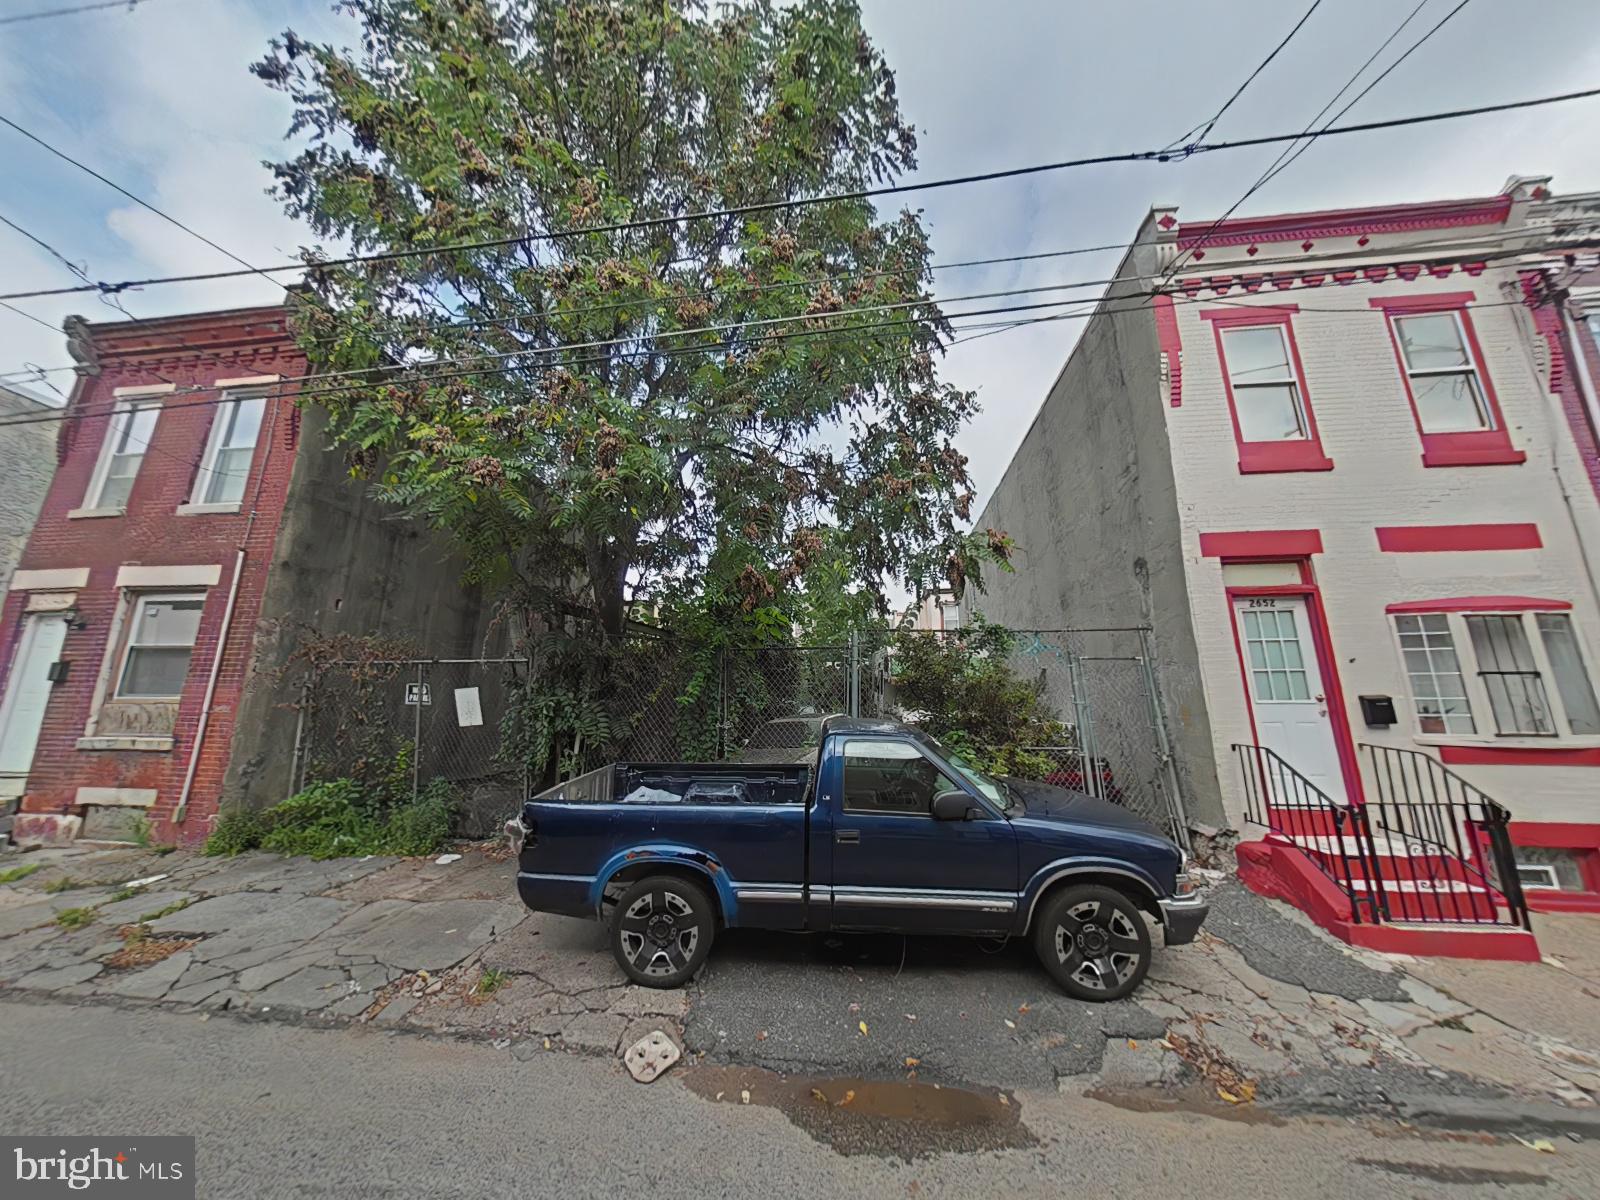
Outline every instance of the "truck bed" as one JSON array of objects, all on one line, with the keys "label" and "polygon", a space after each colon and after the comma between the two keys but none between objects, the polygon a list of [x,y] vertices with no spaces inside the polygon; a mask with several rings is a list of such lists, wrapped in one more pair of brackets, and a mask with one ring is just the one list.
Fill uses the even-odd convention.
[{"label": "truck bed", "polygon": [[805,801],[811,774],[811,766],[798,764],[680,763],[646,763],[618,762],[570,779],[531,797],[531,801],[576,804],[801,805]]}]

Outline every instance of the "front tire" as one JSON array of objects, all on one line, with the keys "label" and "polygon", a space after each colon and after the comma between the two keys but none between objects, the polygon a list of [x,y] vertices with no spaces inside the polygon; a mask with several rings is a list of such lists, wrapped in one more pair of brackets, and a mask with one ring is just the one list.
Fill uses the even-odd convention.
[{"label": "front tire", "polygon": [[693,976],[709,954],[715,931],[715,910],[705,889],[677,876],[650,876],[631,885],[616,903],[610,922],[611,951],[626,975],[634,982],[649,987],[666,989],[680,986]]},{"label": "front tire", "polygon": [[1124,893],[1105,886],[1086,884],[1066,887],[1049,898],[1038,917],[1034,932],[1035,951],[1046,970],[1069,995],[1082,1000],[1102,1002],[1120,999],[1132,993],[1143,980],[1150,966],[1151,936],[1138,906]]}]

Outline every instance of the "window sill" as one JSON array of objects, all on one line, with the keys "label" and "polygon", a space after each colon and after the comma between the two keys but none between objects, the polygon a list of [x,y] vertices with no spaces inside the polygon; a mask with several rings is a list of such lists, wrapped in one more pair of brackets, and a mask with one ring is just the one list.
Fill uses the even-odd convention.
[{"label": "window sill", "polygon": [[1425,467],[1475,466],[1482,465],[1517,465],[1526,461],[1526,453],[1514,448],[1504,431],[1497,430],[1488,432],[1422,435],[1423,451],[1422,460]]},{"label": "window sill", "polygon": [[90,519],[120,517],[125,515],[126,510],[122,508],[77,508],[69,511],[66,515],[67,519]]},{"label": "window sill", "polygon": [[188,503],[179,505],[175,511],[177,515],[185,516],[225,514],[238,514],[242,509],[242,502],[232,503]]},{"label": "window sill", "polygon": [[1311,441],[1286,441],[1284,442],[1240,443],[1239,470],[1241,474],[1330,471],[1335,465],[1323,452],[1319,443]]},{"label": "window sill", "polygon": [[1460,737],[1433,737],[1418,734],[1413,740],[1418,744],[1438,749],[1441,763],[1462,766],[1484,765],[1560,767],[1600,767],[1600,738],[1590,737],[1555,739],[1545,741],[1465,740]]},{"label": "window sill", "polygon": [[175,739],[171,736],[88,736],[77,739],[76,748],[81,751],[120,751],[167,752],[173,749]]}]

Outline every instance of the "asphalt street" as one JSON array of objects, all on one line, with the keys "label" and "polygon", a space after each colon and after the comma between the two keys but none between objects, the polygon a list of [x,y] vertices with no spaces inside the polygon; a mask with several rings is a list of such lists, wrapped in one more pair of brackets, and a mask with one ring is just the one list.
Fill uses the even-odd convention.
[{"label": "asphalt street", "polygon": [[685,1196],[696,1200],[778,1194],[795,1197],[1012,1195],[1093,1197],[1222,1194],[1233,1200],[1294,1200],[1332,1195],[1586,1197],[1600,1193],[1600,1149],[1562,1139],[1545,1151],[1511,1140],[1419,1134],[1393,1125],[1274,1118],[1258,1112],[1139,1111],[1136,1105],[1045,1091],[983,1092],[821,1078],[785,1079],[750,1066],[681,1067],[651,1086],[635,1085],[612,1060],[551,1052],[521,1057],[486,1044],[359,1028],[322,1029],[218,1015],[37,1000],[0,1003],[0,1127],[11,1133],[194,1134],[199,1138],[198,1194],[207,1197],[308,1197]]}]

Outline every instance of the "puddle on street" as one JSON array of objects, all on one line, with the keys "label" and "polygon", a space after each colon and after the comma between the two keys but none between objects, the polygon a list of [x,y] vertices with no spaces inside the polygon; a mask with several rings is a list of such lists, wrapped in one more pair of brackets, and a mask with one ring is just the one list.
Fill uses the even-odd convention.
[{"label": "puddle on street", "polygon": [[780,1075],[760,1068],[702,1065],[682,1072],[682,1083],[704,1099],[723,1104],[749,1104],[777,1109],[801,1130],[844,1155],[869,1154],[910,1160],[928,1155],[1029,1147],[1038,1141],[1022,1122],[1019,1102],[1007,1092],[972,1090],[926,1083]]}]

